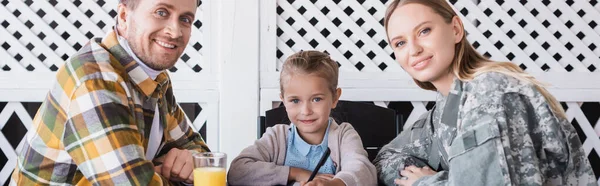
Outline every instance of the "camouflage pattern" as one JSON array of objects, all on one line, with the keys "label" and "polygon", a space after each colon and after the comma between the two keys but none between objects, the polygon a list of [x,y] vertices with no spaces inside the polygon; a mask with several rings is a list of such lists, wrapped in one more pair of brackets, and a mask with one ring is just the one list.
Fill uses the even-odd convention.
[{"label": "camouflage pattern", "polygon": [[[374,162],[378,171],[379,179],[387,185],[394,185],[394,179],[399,178],[399,173],[405,166],[414,165],[420,167],[429,166],[438,171],[437,175],[422,177],[413,185],[597,185],[594,174],[574,128],[566,119],[556,117],[542,94],[531,84],[500,73],[491,72],[480,75],[468,82],[455,80],[447,97],[439,96],[434,109],[424,115],[416,122],[407,128],[389,144],[383,147]],[[431,160],[439,157],[439,164]]]}]

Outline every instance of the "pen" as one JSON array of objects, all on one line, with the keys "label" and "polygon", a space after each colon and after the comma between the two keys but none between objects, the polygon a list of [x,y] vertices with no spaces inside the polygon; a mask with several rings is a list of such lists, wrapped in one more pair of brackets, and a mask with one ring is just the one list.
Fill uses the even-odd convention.
[{"label": "pen", "polygon": [[312,181],[318,172],[318,170],[322,167],[326,160],[329,156],[330,154],[330,150],[328,147],[325,152],[321,158],[317,165],[311,174],[307,182],[308,182]]}]

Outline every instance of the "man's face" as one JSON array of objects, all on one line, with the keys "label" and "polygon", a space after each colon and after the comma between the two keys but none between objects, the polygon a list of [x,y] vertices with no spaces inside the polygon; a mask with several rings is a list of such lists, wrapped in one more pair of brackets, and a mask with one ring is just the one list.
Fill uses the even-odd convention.
[{"label": "man's face", "polygon": [[146,65],[155,70],[164,70],[173,67],[182,54],[190,39],[192,22],[195,20],[196,4],[196,0],[140,0],[134,10],[119,4],[119,14],[118,18],[120,35],[127,39],[131,48],[137,57],[141,59]]}]

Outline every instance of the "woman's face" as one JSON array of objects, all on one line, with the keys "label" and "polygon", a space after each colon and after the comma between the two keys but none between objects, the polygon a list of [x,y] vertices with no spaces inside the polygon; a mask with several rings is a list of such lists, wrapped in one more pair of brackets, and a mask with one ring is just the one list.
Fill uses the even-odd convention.
[{"label": "woman's face", "polygon": [[455,45],[461,41],[463,35],[462,28],[459,18],[455,16],[449,24],[438,14],[432,9],[424,5],[416,3],[410,3],[397,8],[389,17],[387,32],[390,43],[394,52],[396,59],[405,71],[420,82],[434,82],[449,73],[449,69],[455,55]]}]

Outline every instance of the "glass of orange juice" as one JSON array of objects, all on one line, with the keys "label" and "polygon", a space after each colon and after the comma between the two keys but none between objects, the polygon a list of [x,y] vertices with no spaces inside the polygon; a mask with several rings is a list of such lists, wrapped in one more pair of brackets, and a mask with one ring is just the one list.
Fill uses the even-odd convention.
[{"label": "glass of orange juice", "polygon": [[194,178],[194,186],[226,186],[226,167],[227,161],[225,153],[217,152],[205,152],[203,153],[197,153],[193,155],[194,163],[194,172],[193,170]]}]

